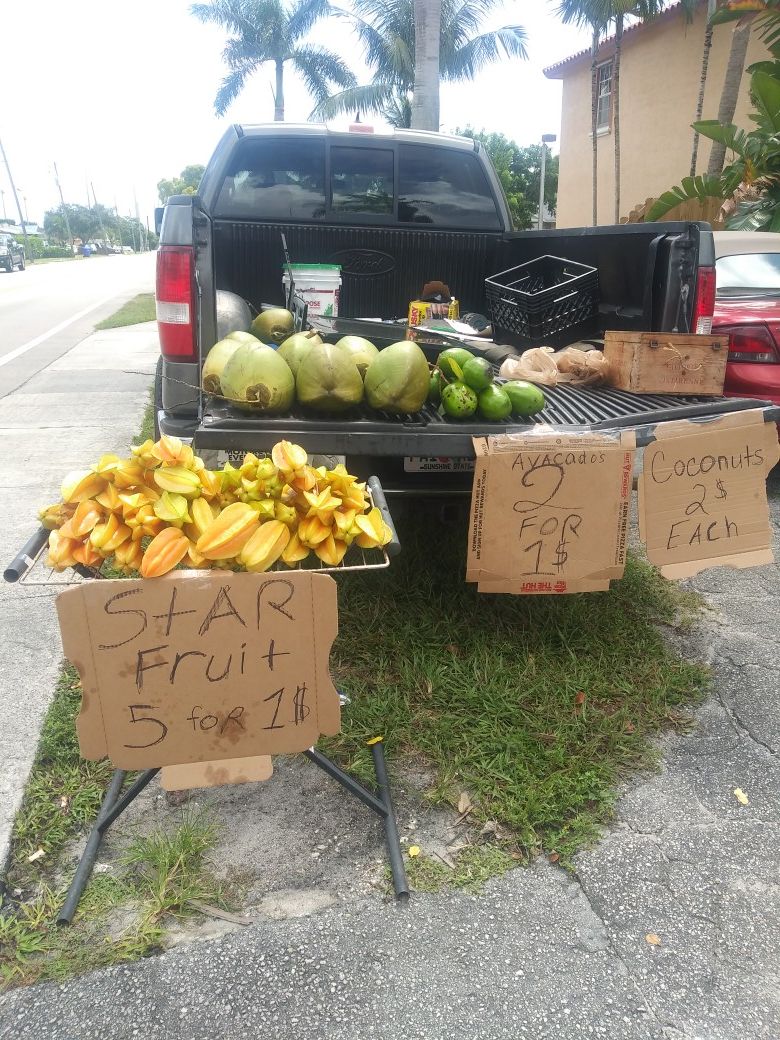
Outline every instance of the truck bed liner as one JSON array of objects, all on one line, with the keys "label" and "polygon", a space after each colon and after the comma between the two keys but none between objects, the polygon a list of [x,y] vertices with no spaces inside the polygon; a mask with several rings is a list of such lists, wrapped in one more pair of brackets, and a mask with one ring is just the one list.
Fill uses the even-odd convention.
[{"label": "truck bed liner", "polygon": [[521,423],[516,418],[505,422],[461,421],[442,417],[430,403],[414,415],[397,416],[363,407],[330,418],[296,407],[286,415],[266,417],[252,415],[223,402],[207,399],[203,416],[196,433],[196,444],[202,448],[267,450],[282,438],[292,440],[317,453],[380,456],[473,456],[472,437],[509,432],[524,432],[538,424],[559,425],[571,430],[637,429],[638,444],[649,443],[654,425],[677,419],[701,419],[758,407],[770,408],[766,419],[780,419],[780,410],[767,402],[738,398],[684,397],[633,394],[611,387],[584,388],[564,385],[545,389],[547,403],[543,412]]}]

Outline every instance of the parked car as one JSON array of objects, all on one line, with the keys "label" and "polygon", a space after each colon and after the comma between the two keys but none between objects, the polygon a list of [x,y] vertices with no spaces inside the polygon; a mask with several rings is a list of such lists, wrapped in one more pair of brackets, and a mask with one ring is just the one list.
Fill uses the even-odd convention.
[{"label": "parked car", "polygon": [[13,272],[15,266],[22,272],[25,268],[25,259],[24,248],[16,241],[12,235],[5,233],[0,233],[0,265],[9,273]]},{"label": "parked car", "polygon": [[780,234],[721,231],[714,233],[716,260],[716,299],[712,330],[729,336],[729,350],[725,389],[726,397],[754,397],[780,404]]}]

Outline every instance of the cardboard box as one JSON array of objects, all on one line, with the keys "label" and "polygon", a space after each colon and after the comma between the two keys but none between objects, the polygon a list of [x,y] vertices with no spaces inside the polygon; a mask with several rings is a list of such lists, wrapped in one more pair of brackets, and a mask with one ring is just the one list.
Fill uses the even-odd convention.
[{"label": "cardboard box", "polygon": [[408,326],[418,326],[428,318],[444,318],[459,319],[459,302],[453,299],[448,302],[438,303],[415,300],[410,303],[408,315]]},{"label": "cardboard box", "polygon": [[467,581],[478,583],[479,592],[518,594],[562,594],[608,590],[611,580],[622,576],[625,565],[634,454],[634,434],[576,434],[539,426],[537,433],[474,439],[476,461],[467,562]]},{"label": "cardboard box", "polygon": [[608,382],[618,388],[638,393],[685,395],[722,395],[728,354],[728,337],[709,335],[687,335],[668,333],[633,333],[608,331],[605,336],[604,354],[609,363]]},{"label": "cardboard box", "polygon": [[766,493],[766,478],[780,456],[776,424],[764,422],[763,413],[758,409],[727,415],[701,424],[685,420],[658,425],[655,442],[646,448],[638,488],[640,538],[646,545],[648,559],[669,579],[686,578],[710,567],[724,566],[741,568],[765,565],[773,562],[772,531]]}]

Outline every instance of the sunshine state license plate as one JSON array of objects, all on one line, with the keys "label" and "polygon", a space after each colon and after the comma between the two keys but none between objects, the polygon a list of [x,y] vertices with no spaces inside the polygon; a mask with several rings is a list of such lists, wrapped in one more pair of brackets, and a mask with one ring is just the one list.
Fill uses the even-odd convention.
[{"label": "sunshine state license plate", "polygon": [[408,473],[441,472],[451,473],[456,472],[474,472],[475,462],[474,458],[452,457],[422,457],[406,456],[404,460],[404,471]]}]

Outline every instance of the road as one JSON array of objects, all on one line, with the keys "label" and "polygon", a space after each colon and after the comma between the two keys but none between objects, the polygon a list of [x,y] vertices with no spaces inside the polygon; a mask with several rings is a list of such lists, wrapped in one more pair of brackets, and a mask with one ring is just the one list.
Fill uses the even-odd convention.
[{"label": "road", "polygon": [[29,265],[24,272],[0,273],[0,398],[7,396],[82,340],[91,332],[97,322],[110,315],[126,300],[141,292],[151,292],[154,288],[154,253],[136,255],[117,255],[76,260],[69,262]]},{"label": "road", "polygon": [[[61,480],[68,471],[86,468],[107,451],[125,452],[138,430],[158,354],[155,323],[92,334],[95,324],[137,293],[154,290],[154,254],[135,256],[113,256],[28,267],[27,271],[0,275],[0,450],[3,460],[0,489],[3,523],[0,529],[0,557],[5,567],[36,529],[36,513],[44,505],[57,499]],[[60,666],[61,650],[54,606],[55,588],[0,583],[0,635],[4,651],[0,658],[0,870],[7,851],[11,825],[37,745],[41,719],[46,711]]]}]

